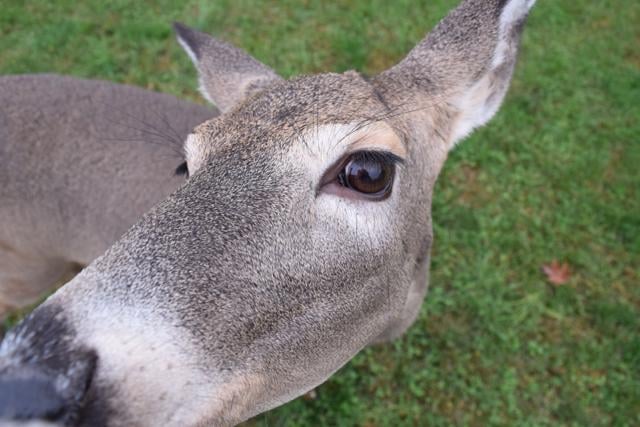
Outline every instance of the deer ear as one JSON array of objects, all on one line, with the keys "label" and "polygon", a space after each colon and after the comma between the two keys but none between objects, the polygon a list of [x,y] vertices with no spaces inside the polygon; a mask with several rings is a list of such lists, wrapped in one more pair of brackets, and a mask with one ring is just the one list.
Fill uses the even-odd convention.
[{"label": "deer ear", "polygon": [[536,0],[465,0],[438,24],[434,30],[423,40],[398,64],[377,77],[382,87],[420,104],[439,102],[449,105],[453,110],[451,132],[448,139],[449,149],[466,136],[474,129],[487,123],[497,111],[507,91],[516,61],[520,37],[527,15]]},{"label": "deer ear", "polygon": [[228,111],[252,93],[259,91],[276,82],[282,80],[272,69],[261,63],[242,50],[222,41],[216,39],[205,33],[195,30],[177,22],[173,25],[179,43],[187,53],[198,70],[201,94],[209,101],[215,105],[223,112]]}]

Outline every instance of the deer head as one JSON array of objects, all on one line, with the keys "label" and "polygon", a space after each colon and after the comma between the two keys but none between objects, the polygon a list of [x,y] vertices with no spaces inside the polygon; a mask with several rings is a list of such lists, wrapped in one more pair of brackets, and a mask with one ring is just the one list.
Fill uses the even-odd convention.
[{"label": "deer head", "polygon": [[[369,80],[353,71],[283,79],[238,49],[178,24],[177,36],[198,68],[203,93],[223,111],[222,115],[199,125],[184,143],[190,179],[176,192],[145,215],[124,237],[35,311],[9,334],[0,348],[0,400],[5,417],[61,420],[82,425],[230,425],[286,402],[320,384],[368,344],[398,336],[413,322],[425,294],[432,237],[430,209],[433,186],[450,149],[473,129],[486,123],[496,112],[504,96],[514,68],[520,33],[533,0],[467,0],[451,13],[397,65]],[[10,403],[8,388],[14,388],[15,402]],[[27,403],[33,394],[41,403]]]}]

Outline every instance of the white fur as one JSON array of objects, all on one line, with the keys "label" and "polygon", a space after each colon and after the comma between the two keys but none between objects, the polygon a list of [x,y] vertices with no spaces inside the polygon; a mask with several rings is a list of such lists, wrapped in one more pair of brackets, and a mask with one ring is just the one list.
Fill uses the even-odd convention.
[{"label": "white fur", "polygon": [[[199,70],[199,62],[195,53],[187,43],[178,35],[177,40],[180,45],[187,54],[196,68]],[[215,106],[215,103],[210,96],[207,91],[202,77],[202,73],[199,73],[198,81],[199,83],[198,89],[202,96],[209,102]]]},{"label": "white fur", "polygon": [[327,167],[339,160],[341,156],[345,153],[348,146],[347,136],[355,131],[358,124],[354,123],[348,124],[331,124],[321,125],[307,130],[301,133],[299,140],[292,144],[291,155],[298,159],[305,158],[307,170],[311,171],[314,181],[319,180]]},{"label": "white fur", "polygon": [[197,68],[198,62],[199,62],[195,53],[191,48],[189,44],[184,41],[180,36],[177,36],[177,40],[178,42],[184,50],[186,52],[193,63]]},{"label": "white fur", "polygon": [[492,68],[495,68],[504,63],[509,47],[509,41],[506,36],[511,28],[526,16],[535,3],[536,0],[512,0],[504,7],[500,17],[499,28],[499,40],[497,45],[492,63]]},{"label": "white fur", "polygon": [[462,95],[455,104],[460,112],[460,116],[453,127],[453,132],[451,138],[451,148],[458,142],[465,138],[476,128],[483,125],[489,121],[498,110],[506,90],[501,94],[496,95],[494,102],[490,103],[486,102],[492,92],[489,86],[491,81],[489,75],[485,75]]},{"label": "white fur", "polygon": [[205,145],[200,137],[196,133],[192,133],[188,135],[184,144],[185,159],[186,159],[189,172],[192,175],[195,171],[199,169],[204,161],[205,153]]},{"label": "white fur", "polygon": [[[182,333],[171,326],[173,321],[157,315],[154,310],[146,307],[128,308],[116,303],[111,304],[103,300],[101,305],[94,304],[89,313],[83,308],[78,309],[78,304],[68,305],[74,312],[73,323],[78,333],[78,339],[90,348],[95,349],[99,355],[99,367],[94,380],[99,384],[104,380],[117,389],[118,408],[134,419],[144,419],[146,425],[191,425],[199,421],[199,417],[213,409],[222,387],[222,379],[207,375],[193,368],[197,365],[197,350],[187,341]],[[183,396],[192,396],[188,400]]]},{"label": "white fur", "polygon": [[[516,48],[510,38],[510,32],[514,25],[524,19],[536,0],[512,0],[504,7],[500,17],[498,37],[490,69],[483,77],[463,93],[454,103],[460,112],[460,116],[453,127],[450,148],[470,134],[474,129],[487,123],[495,114],[498,110],[506,93],[508,86],[508,82],[492,82],[493,72],[512,59],[511,56],[516,54]],[[490,87],[492,83],[496,87]]]},{"label": "white fur", "polygon": [[[165,310],[158,310],[150,300],[144,304],[128,305],[117,299],[110,298],[108,288],[119,287],[115,282],[104,288],[97,286],[97,279],[83,272],[52,296],[52,300],[64,301],[68,318],[77,333],[77,340],[87,347],[95,350],[99,356],[99,363],[94,380],[98,385],[104,383],[116,392],[114,404],[125,417],[130,417],[142,426],[172,426],[195,425],[225,416],[239,420],[250,403],[247,399],[256,399],[255,393],[261,390],[262,378],[240,372],[224,373],[210,368],[207,372],[202,370],[203,355],[183,331],[173,326],[179,321]],[[229,402],[238,404],[236,409]],[[74,300],[84,302],[79,305]]]},{"label": "white fur", "polygon": [[378,248],[383,246],[391,237],[386,234],[393,228],[393,213],[397,200],[392,190],[392,195],[386,200],[374,202],[370,201],[357,201],[343,198],[329,194],[320,194],[317,199],[316,206],[317,212],[323,221],[338,222],[348,227],[359,240],[365,245]]},{"label": "white fur", "polygon": [[210,103],[215,106],[218,107],[218,106],[213,100],[210,96],[206,88],[202,74],[199,73],[198,82],[198,90],[203,97]]},{"label": "white fur", "polygon": [[402,158],[406,155],[404,147],[388,125],[381,122],[376,122],[363,126],[359,123],[337,124],[325,124],[302,131],[299,141],[291,145],[290,154],[296,159],[302,158],[307,159],[307,168],[312,171],[314,180],[319,180],[326,170],[330,166],[351,150],[387,150]]},{"label": "white fur", "polygon": [[[358,130],[358,122],[348,124],[326,124],[303,132],[298,143],[293,144],[289,155],[297,162],[304,161],[307,171],[311,171],[312,185],[316,186],[328,168],[347,154],[354,143],[358,143],[358,150],[369,149],[389,149],[385,142],[376,137],[377,126],[374,124]],[[316,200],[317,213],[322,221],[338,222],[345,225],[357,236],[362,236],[363,242],[377,246],[383,244],[386,239],[385,234],[391,227],[393,206],[398,202],[397,195],[393,190],[391,196],[385,200],[375,202],[345,198],[332,194],[319,194]],[[401,175],[398,169],[394,185],[397,188]],[[362,136],[368,134],[372,135],[371,139]]]}]

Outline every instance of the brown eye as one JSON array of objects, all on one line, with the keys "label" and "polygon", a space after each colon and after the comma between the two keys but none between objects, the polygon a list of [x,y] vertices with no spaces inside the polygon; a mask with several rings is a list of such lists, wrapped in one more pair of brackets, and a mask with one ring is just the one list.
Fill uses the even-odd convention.
[{"label": "brown eye", "polygon": [[368,198],[379,200],[383,200],[390,195],[395,173],[395,164],[399,159],[395,156],[388,153],[378,152],[370,151],[372,152],[361,152],[355,153],[348,158],[343,168],[338,175],[338,180],[341,185],[355,191]]}]

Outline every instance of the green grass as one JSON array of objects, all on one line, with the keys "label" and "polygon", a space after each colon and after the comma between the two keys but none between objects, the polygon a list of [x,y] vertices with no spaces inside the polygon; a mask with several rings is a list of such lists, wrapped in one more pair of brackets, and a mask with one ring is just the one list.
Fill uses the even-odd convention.
[{"label": "green grass", "polygon": [[[495,120],[453,151],[438,183],[433,208],[436,240],[433,256],[431,290],[418,321],[403,338],[392,344],[365,350],[317,391],[316,400],[299,399],[248,422],[256,426],[344,425],[373,426],[434,425],[640,425],[640,2],[631,0],[539,1],[531,16],[523,39],[522,52],[510,93]],[[169,24],[174,19],[202,28],[240,45],[284,75],[355,68],[372,74],[396,62],[455,2],[451,0],[413,1],[347,0],[334,2],[304,1],[197,0],[144,2],[90,1],[25,2],[2,0],[0,19],[0,73],[54,72],[129,83],[197,100],[195,71],[172,37]],[[547,284],[539,268],[554,258],[570,263],[573,274],[568,284],[557,288]]]}]

